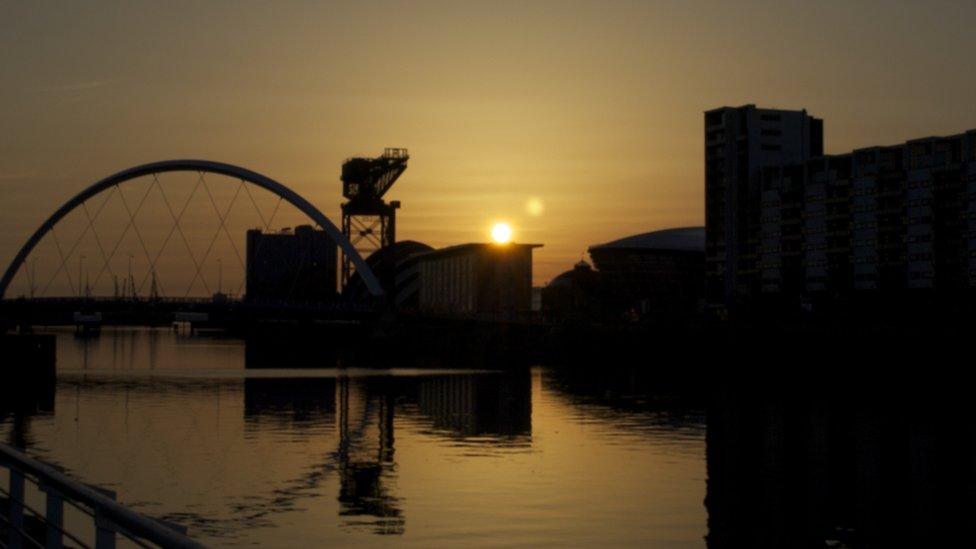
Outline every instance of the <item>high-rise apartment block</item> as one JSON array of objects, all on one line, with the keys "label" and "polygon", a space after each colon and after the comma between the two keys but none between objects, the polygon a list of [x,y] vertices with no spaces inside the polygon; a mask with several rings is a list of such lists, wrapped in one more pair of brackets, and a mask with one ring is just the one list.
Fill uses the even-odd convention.
[{"label": "high-rise apartment block", "polygon": [[759,259],[761,218],[761,172],[764,167],[804,161],[823,154],[823,121],[807,115],[805,111],[763,109],[748,105],[736,108],[719,108],[705,113],[706,264],[706,299],[713,304],[724,304],[745,299],[759,291],[761,281]]},{"label": "high-rise apartment block", "polygon": [[[900,145],[869,147],[838,155],[822,155],[822,124],[801,111],[769,111],[751,106],[706,112],[706,226],[708,299],[711,304],[730,308],[764,302],[813,307],[823,304],[849,303],[865,298],[923,295],[959,296],[961,291],[976,289],[976,129],[953,136],[916,139]],[[804,123],[783,124],[779,135],[772,135],[772,118],[767,113],[779,113],[780,120],[801,119]],[[763,155],[777,145],[792,154]],[[748,125],[757,119],[758,134]],[[783,144],[770,141],[772,137],[782,138]],[[807,123],[811,130],[796,127]],[[740,130],[743,119],[748,131]]]}]

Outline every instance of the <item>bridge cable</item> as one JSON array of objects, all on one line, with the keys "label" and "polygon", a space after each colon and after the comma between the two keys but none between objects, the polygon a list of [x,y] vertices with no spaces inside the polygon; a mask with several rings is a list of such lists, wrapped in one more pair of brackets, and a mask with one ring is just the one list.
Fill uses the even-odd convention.
[{"label": "bridge cable", "polygon": [[138,290],[141,291],[151,273],[154,269],[164,250],[174,232],[179,232],[181,238],[189,256],[195,267],[199,269],[200,267],[189,243],[181,227],[180,222],[186,210],[199,188],[203,175],[201,171],[194,187],[182,206],[178,215],[174,213],[170,202],[161,184],[158,179],[158,174],[153,174],[154,182],[159,190],[170,216],[174,223],[160,248],[141,281]]},{"label": "bridge cable", "polygon": [[[269,218],[265,221],[262,215],[262,223],[264,223],[264,229],[265,233],[270,233],[273,220],[276,215],[284,198],[278,195],[278,199],[273,209]],[[259,239],[258,243],[254,250],[253,259],[255,262],[260,255],[260,252],[265,243],[266,239]],[[241,283],[238,288],[237,295],[240,296],[244,294],[247,278],[247,270],[245,266],[245,275],[242,279]],[[255,202],[255,207],[257,210],[257,205]],[[260,210],[258,210],[260,216],[261,214]],[[248,190],[246,186],[244,190]]]},{"label": "bridge cable", "polygon": [[[229,210],[223,219],[222,217],[220,227],[228,239],[242,269],[242,270],[246,270],[245,264],[232,236],[230,234],[225,223],[226,216],[229,212]],[[204,181],[204,187],[208,194],[211,203],[216,213],[219,214],[216,203],[210,191],[206,181]],[[246,181],[241,178],[237,193],[242,188],[247,189]]]},{"label": "bridge cable", "polygon": [[[269,218],[267,226],[269,230],[275,216],[279,210],[279,208],[284,198],[278,195],[278,199],[270,217]],[[318,225],[317,221],[315,225]]]},{"label": "bridge cable", "polygon": [[[251,203],[257,212],[266,231],[268,229],[269,225],[265,220],[264,216],[253,197],[252,193],[250,193],[249,189],[246,185],[244,189]],[[279,196],[279,201],[281,199]]]},{"label": "bridge cable", "polygon": [[[222,230],[227,231],[224,223],[224,219],[231,209],[240,193],[241,188],[244,184],[242,180],[223,215],[221,215],[215,204],[213,204],[220,224],[203,256],[195,274],[188,287],[184,297],[188,297],[194,283],[199,277],[203,284],[207,293],[211,293],[209,287],[206,283],[206,279],[202,276],[201,271],[202,266],[205,262]],[[209,191],[205,178],[203,180],[203,187]]]},{"label": "bridge cable", "polygon": [[91,288],[97,287],[97,284],[101,276],[107,268],[109,270],[109,274],[114,278],[115,274],[110,265],[110,259],[106,254],[99,237],[93,220],[88,210],[86,203],[82,202],[82,208],[87,218],[97,245],[104,262],[102,267],[95,279],[91,284]]},{"label": "bridge cable", "polygon": [[[245,186],[245,190],[262,223],[263,229],[266,233],[270,231],[270,219],[266,220],[261,210],[250,191],[248,186]],[[238,289],[237,295],[242,295],[247,279],[247,269],[245,265],[241,284]],[[265,240],[260,238],[254,254],[255,258],[256,258],[261,247]],[[278,200],[272,215],[276,210],[282,199],[279,195]]]},{"label": "bridge cable", "polygon": [[[147,261],[152,261],[151,256],[135,221],[135,217],[141,210],[152,189],[151,184],[138,204],[134,214],[131,210],[118,183],[114,186],[119,189],[118,193],[121,199],[126,211],[129,216],[129,223],[123,233],[116,245],[116,250],[130,227],[132,227],[146,256]],[[165,295],[165,291],[162,289],[162,285],[157,279],[157,286],[160,294]],[[115,250],[112,251],[114,256]]]},{"label": "bridge cable", "polygon": [[311,241],[308,246],[302,246],[301,254],[299,260],[297,268],[293,277],[291,285],[286,298],[290,302],[294,292],[309,253],[309,249],[313,245]]},{"label": "bridge cable", "polygon": [[[67,263],[90,228],[86,226],[77,237],[66,255],[62,253],[62,249],[54,231],[53,225],[50,230],[55,236],[55,241],[62,263],[49,279],[41,293],[42,295],[45,293],[59,273],[63,270],[67,276],[72,294],[76,293],[75,292]],[[114,190],[107,194],[96,211],[93,219],[97,219],[110,199]],[[79,280],[79,294],[81,289]]]},{"label": "bridge cable", "polygon": [[75,291],[69,270],[61,268],[68,262],[65,256],[53,226],[50,231],[54,239],[55,244],[62,262],[62,267],[58,268],[44,287],[41,292],[41,296],[45,293],[54,279],[62,270],[64,271],[69,284],[69,288],[71,292],[71,295],[75,295]]}]

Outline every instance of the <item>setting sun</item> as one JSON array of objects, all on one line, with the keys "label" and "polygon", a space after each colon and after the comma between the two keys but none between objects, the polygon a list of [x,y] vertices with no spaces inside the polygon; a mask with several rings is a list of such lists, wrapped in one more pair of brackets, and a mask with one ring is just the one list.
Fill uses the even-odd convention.
[{"label": "setting sun", "polygon": [[495,223],[491,230],[492,239],[497,243],[502,244],[507,243],[511,240],[513,231],[511,227],[506,223]]}]

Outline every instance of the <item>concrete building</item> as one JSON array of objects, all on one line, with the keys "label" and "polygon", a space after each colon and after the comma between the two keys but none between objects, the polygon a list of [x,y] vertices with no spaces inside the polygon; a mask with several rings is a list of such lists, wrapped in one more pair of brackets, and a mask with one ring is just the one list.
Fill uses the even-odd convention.
[{"label": "concrete building", "polygon": [[416,391],[403,396],[404,400],[416,405],[416,411],[430,421],[433,433],[457,439],[464,439],[473,444],[481,443],[520,446],[528,444],[531,435],[532,389],[532,378],[529,370],[517,370],[490,376],[424,376],[417,378]]},{"label": "concrete building", "polygon": [[507,320],[515,320],[531,312],[532,302],[532,250],[541,244],[491,244],[471,243],[441,249],[416,255],[419,272],[419,307],[422,312],[476,318]]},{"label": "concrete building", "polygon": [[[709,293],[710,302],[732,307],[738,304],[770,304],[806,309],[846,307],[858,303],[903,303],[896,296],[930,302],[937,299],[958,304],[960,297],[976,289],[976,129],[961,134],[911,140],[901,145],[868,147],[837,155],[818,155],[809,158],[763,165],[759,170],[760,202],[734,213],[752,219],[758,214],[759,224],[734,220],[732,224],[745,229],[739,240],[758,240],[758,249],[733,248],[728,260],[738,265],[756,263],[759,284],[735,284],[735,292],[719,300],[716,293]],[[717,242],[728,224],[724,219],[709,218],[709,243]],[[709,255],[709,284],[717,284],[720,279],[717,259]],[[709,187],[706,174],[706,189],[710,204],[721,192]]]},{"label": "concrete building", "polygon": [[823,121],[800,111],[757,108],[754,104],[735,108],[725,107],[705,112],[706,264],[706,292],[709,303],[723,304],[754,293],[760,285],[758,258],[761,204],[760,174],[763,167],[802,161],[823,154]]},{"label": "concrete building", "polygon": [[813,301],[850,296],[854,291],[861,296],[924,289],[936,289],[956,293],[976,287],[976,130],[958,135],[911,140],[902,145],[859,149],[847,154],[820,157],[801,163],[766,169],[763,174],[763,238],[762,263],[763,293],[793,299],[800,297]]},{"label": "concrete building", "polygon": [[703,295],[704,281],[705,227],[685,227],[648,232],[589,247],[589,253],[601,278],[602,294],[608,310],[629,311],[642,317],[672,318],[695,314]]},{"label": "concrete building", "polygon": [[266,233],[256,229],[247,231],[246,254],[246,299],[251,301],[274,302],[278,301],[301,302],[322,302],[334,300],[336,293],[337,271],[337,244],[324,232],[307,225],[296,227],[294,231],[284,230],[278,233]]}]

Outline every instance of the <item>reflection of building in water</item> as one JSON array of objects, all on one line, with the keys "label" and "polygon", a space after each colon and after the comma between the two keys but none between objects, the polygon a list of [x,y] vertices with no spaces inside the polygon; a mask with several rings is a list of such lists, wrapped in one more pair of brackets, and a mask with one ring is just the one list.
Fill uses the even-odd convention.
[{"label": "reflection of building in water", "polygon": [[529,370],[499,374],[444,376],[422,376],[411,378],[370,377],[358,378],[245,378],[245,416],[248,424],[255,425],[261,422],[288,422],[290,427],[315,426],[335,422],[338,426],[338,438],[334,452],[327,455],[323,466],[313,466],[307,475],[294,481],[295,490],[278,489],[274,505],[286,507],[285,498],[292,498],[327,475],[337,474],[339,482],[339,512],[348,527],[366,527],[378,534],[403,534],[405,526],[405,517],[392,487],[395,480],[394,411],[398,405],[402,414],[417,414],[431,421],[439,434],[450,437],[491,437],[485,443],[503,445],[526,443],[531,433],[531,377]]},{"label": "reflection of building in water", "polygon": [[511,438],[529,437],[531,433],[531,376],[528,370],[494,375],[466,375],[430,377],[419,380],[417,391],[417,405],[422,414],[431,418],[435,428],[445,430],[462,437],[475,436],[487,436]]},{"label": "reflection of building in water", "polygon": [[588,364],[584,366],[555,368],[546,372],[546,384],[550,389],[563,394],[575,405],[599,406],[615,412],[650,412],[653,416],[642,418],[650,421],[644,425],[701,431],[704,427],[704,399],[688,394],[684,386],[669,379],[665,372],[657,368],[647,368],[643,363],[635,365],[619,364],[611,369],[594,369]]},{"label": "reflection of building in water", "polygon": [[341,327],[324,334],[291,326],[283,327],[273,326],[271,327],[262,327],[261,333],[249,335],[245,339],[245,350],[244,363],[246,369],[277,368],[285,367],[292,368],[332,368],[337,366],[339,340],[349,335]]},{"label": "reflection of building in water", "polygon": [[244,395],[245,417],[252,421],[260,418],[275,419],[286,418],[291,421],[316,420],[334,421],[336,410],[336,380],[332,378],[312,379],[264,378],[245,378],[244,383]]},{"label": "reflection of building in water", "polygon": [[[245,380],[245,415],[249,422],[284,421],[312,427],[323,422],[337,422],[339,438],[335,451],[327,458],[326,469],[337,473],[339,478],[339,515],[347,517],[349,526],[370,526],[379,534],[398,534],[403,532],[404,520],[396,498],[385,485],[393,478],[393,410],[394,394],[380,383],[344,378],[249,378]],[[295,486],[306,486],[309,481],[316,482],[320,475],[314,468],[307,479],[299,479]]]},{"label": "reflection of building in water", "polygon": [[907,402],[892,404],[784,403],[727,397],[713,403],[708,413],[707,444],[707,469],[708,546],[713,549],[731,547],[820,547],[838,545],[859,547],[922,546],[951,546],[951,541],[969,533],[961,531],[976,509],[976,438],[967,414],[933,411],[933,406],[908,406]]}]

